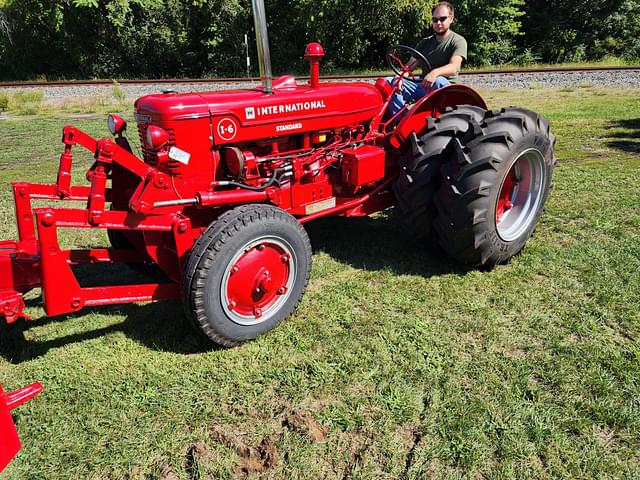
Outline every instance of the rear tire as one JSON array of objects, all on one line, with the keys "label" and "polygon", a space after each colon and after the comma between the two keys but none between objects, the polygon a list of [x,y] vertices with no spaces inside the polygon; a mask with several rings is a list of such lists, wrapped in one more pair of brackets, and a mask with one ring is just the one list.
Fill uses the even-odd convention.
[{"label": "rear tire", "polygon": [[397,209],[400,217],[413,239],[420,243],[435,243],[431,225],[437,213],[432,199],[440,186],[442,178],[440,172],[445,152],[453,139],[464,136],[470,129],[477,128],[484,115],[485,110],[476,106],[464,105],[446,109],[439,118],[427,117],[426,130],[419,137],[413,132],[408,142],[408,147],[405,153],[399,157],[400,173],[393,186],[397,201]]},{"label": "rear tire", "polygon": [[225,347],[231,347],[265,333],[274,328],[293,312],[303,295],[308,282],[311,265],[311,246],[307,235],[301,224],[293,217],[279,208],[267,205],[244,205],[227,211],[208,228],[194,245],[187,263],[183,285],[183,298],[188,315],[196,326],[213,342]]},{"label": "rear tire", "polygon": [[453,141],[447,161],[442,168],[442,183],[435,200],[437,215],[434,225],[441,246],[447,253],[460,262],[476,266],[491,266],[506,262],[520,252],[536,227],[551,187],[552,175],[556,160],[554,154],[555,137],[550,131],[548,121],[534,112],[517,108],[509,108],[498,111],[486,111],[479,132]]}]

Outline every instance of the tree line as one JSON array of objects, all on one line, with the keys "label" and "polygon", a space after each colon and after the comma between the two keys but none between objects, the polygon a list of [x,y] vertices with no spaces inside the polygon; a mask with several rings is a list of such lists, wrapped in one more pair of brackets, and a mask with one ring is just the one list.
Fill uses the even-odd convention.
[{"label": "tree line", "polygon": [[[245,0],[0,0],[0,80],[43,78],[159,78],[163,77],[246,76],[246,48],[252,60],[251,75],[257,75],[257,67],[251,1]],[[457,18],[453,29],[467,38],[469,45],[468,65],[515,64],[597,60],[609,55],[635,60],[640,59],[640,0],[611,0],[607,2],[583,0],[454,0]],[[413,45],[430,31],[431,8],[436,0],[351,0],[265,0],[273,69],[276,74],[305,72],[308,66],[302,58],[305,43],[319,40],[327,51],[322,66],[324,72],[353,69],[382,68],[384,53],[389,46],[398,43]],[[249,38],[248,46],[244,45],[245,34]]]}]

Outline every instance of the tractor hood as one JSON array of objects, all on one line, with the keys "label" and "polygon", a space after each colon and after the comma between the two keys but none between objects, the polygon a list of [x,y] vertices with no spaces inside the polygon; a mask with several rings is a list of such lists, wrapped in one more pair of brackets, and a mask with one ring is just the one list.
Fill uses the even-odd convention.
[{"label": "tractor hood", "polygon": [[274,82],[274,93],[266,94],[262,88],[201,93],[179,94],[158,94],[141,97],[136,103],[136,119],[138,123],[153,123],[161,126],[186,120],[211,117],[215,143],[220,144],[254,140],[310,131],[334,129],[370,120],[379,112],[383,102],[380,92],[371,84],[359,82],[349,83],[323,83],[317,88],[296,85],[293,77],[282,77]]}]

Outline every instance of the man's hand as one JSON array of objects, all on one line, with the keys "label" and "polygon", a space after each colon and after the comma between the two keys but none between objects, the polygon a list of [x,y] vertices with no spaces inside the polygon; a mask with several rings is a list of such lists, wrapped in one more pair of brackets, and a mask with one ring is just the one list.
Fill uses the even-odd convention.
[{"label": "man's hand", "polygon": [[398,78],[396,84],[397,87],[400,92],[403,90],[404,79],[408,77],[409,75],[409,73],[407,72],[403,72],[402,75],[398,76]]},{"label": "man's hand", "polygon": [[427,74],[424,78],[422,82],[422,86],[424,90],[429,90],[435,82],[436,80],[438,75],[437,75],[432,71]]}]

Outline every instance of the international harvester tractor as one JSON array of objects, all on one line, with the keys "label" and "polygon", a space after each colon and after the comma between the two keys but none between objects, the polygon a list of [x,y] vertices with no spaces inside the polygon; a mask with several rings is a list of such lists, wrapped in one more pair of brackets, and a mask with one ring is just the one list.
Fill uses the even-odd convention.
[{"label": "international harvester tractor", "polygon": [[[537,224],[549,192],[555,162],[554,141],[547,120],[532,111],[516,108],[489,110],[480,95],[465,85],[451,85],[433,92],[392,117],[387,114],[388,101],[403,81],[418,81],[431,67],[421,54],[405,45],[391,48],[385,57],[396,74],[394,82],[319,83],[319,63],[325,52],[319,43],[308,43],[304,54],[310,65],[310,81],[300,86],[291,75],[272,79],[263,1],[253,1],[262,84],[252,89],[183,94],[172,92],[144,96],[135,101],[135,120],[142,147],[141,159],[135,155],[124,134],[126,122],[115,114],[107,118],[113,138],[96,139],[72,126],[63,127],[63,147],[56,184],[13,182],[19,240],[0,242],[0,313],[10,323],[25,316],[23,294],[39,286],[47,315],[60,315],[102,305],[181,298],[187,318],[212,341],[229,348],[272,329],[293,312],[307,286],[311,265],[311,246],[302,224],[326,216],[363,217],[395,206],[411,235],[417,242],[437,244],[455,260],[478,267],[504,263],[521,250]],[[156,264],[167,279],[125,285],[81,286],[74,271],[76,264],[101,263]],[[60,228],[97,228],[107,230],[110,248],[62,249],[57,235]],[[88,185],[72,184],[72,151],[77,145],[89,150],[96,160],[86,174]],[[410,56],[420,61],[421,73],[407,67]],[[54,206],[67,201],[84,202],[84,208]],[[53,200],[51,206],[34,208],[31,200]]]}]

